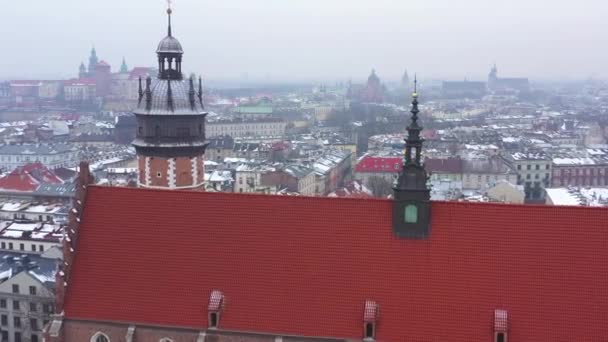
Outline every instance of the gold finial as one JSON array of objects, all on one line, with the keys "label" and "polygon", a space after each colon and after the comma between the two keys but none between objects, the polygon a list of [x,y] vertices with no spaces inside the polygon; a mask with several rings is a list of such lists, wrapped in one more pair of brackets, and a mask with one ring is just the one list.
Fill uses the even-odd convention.
[{"label": "gold finial", "polygon": [[417,90],[417,74],[415,74],[414,83],[414,91],[412,95],[415,99],[416,98],[418,97]]}]

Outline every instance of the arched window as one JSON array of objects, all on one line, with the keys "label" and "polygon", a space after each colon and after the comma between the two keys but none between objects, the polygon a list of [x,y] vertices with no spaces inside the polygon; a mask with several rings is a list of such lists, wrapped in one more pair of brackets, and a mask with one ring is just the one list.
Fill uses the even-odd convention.
[{"label": "arched window", "polygon": [[96,332],[98,333],[94,334],[90,341],[91,342],[110,342],[110,340],[108,336],[101,332]]},{"label": "arched window", "polygon": [[165,338],[167,337],[160,339],[159,342],[173,342],[173,340],[169,338]]}]

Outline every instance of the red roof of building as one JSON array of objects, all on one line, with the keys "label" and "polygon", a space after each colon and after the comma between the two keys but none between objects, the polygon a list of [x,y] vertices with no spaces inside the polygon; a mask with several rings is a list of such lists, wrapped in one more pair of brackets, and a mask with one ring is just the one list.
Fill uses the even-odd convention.
[{"label": "red roof of building", "polygon": [[0,189],[4,190],[25,191],[34,191],[42,184],[61,184],[64,182],[56,174],[41,163],[31,163],[20,167],[18,167],[14,170],[0,179]]},{"label": "red roof of building", "polygon": [[403,165],[403,157],[386,157],[368,156],[364,156],[358,163],[355,168],[355,172],[374,172],[372,173],[380,172],[397,173],[402,169]]},{"label": "red roof of building", "polygon": [[89,187],[64,309],[66,318],[183,327],[206,328],[211,291],[218,290],[224,297],[219,329],[295,335],[362,338],[366,300],[378,304],[377,341],[491,341],[497,309],[508,312],[509,341],[599,341],[605,338],[608,313],[608,208],[506,205],[480,203],[432,202],[432,231],[428,240],[397,240],[391,229],[391,200],[294,197],[94,187]]}]

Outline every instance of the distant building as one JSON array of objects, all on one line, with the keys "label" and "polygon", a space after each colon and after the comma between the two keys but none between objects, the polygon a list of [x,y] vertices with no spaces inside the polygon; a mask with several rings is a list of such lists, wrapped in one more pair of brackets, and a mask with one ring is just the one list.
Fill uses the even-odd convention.
[{"label": "distant building", "polygon": [[463,160],[462,171],[463,190],[486,190],[501,182],[507,182],[513,184],[517,184],[518,180],[518,173],[512,165],[506,162],[500,157],[496,156],[484,159],[479,159]]},{"label": "distant building", "polygon": [[534,152],[524,153],[519,152],[510,155],[507,160],[512,164],[518,174],[517,185],[524,185],[527,200],[540,200],[544,199],[544,188],[548,187],[551,182],[551,160],[547,154],[540,152],[532,153]]},{"label": "distant building", "polygon": [[489,74],[488,79],[488,86],[489,90],[496,92],[514,91],[523,92],[529,92],[530,88],[529,81],[527,78],[502,78],[498,77],[498,71],[496,65],[494,65]]},{"label": "distant building", "polygon": [[354,100],[367,103],[383,103],[385,94],[385,89],[376,73],[375,69],[372,69],[371,73],[368,78],[366,85],[356,85],[350,84],[347,94],[347,97]]},{"label": "distant building", "polygon": [[275,170],[267,172],[261,176],[261,185],[273,187],[275,193],[285,189],[291,192],[296,192],[302,195],[313,196],[315,195],[315,175],[314,170],[303,165],[294,164],[290,164],[283,167],[276,168]]},{"label": "distant building", "polygon": [[4,269],[0,274],[0,322],[2,341],[11,342],[20,342],[24,341],[43,342],[42,332],[43,328],[49,321],[51,316],[54,312],[54,296],[55,278],[53,274],[55,267],[55,261],[51,259],[34,258],[30,256],[21,257],[10,255],[4,255],[5,264]]},{"label": "distant building", "polygon": [[608,150],[596,149],[587,149],[582,156],[554,156],[552,159],[552,170],[551,187],[572,186],[608,186]]},{"label": "distant building", "polygon": [[550,188],[546,189],[546,203],[550,205],[575,206],[608,206],[608,189],[604,188],[596,188],[561,187],[557,188]]},{"label": "distant building", "polygon": [[93,102],[97,95],[97,82],[93,79],[86,78],[84,79],[78,79],[68,80],[64,82],[64,100],[69,103],[74,104],[80,104],[89,103]]},{"label": "distant building", "polygon": [[41,163],[52,169],[63,167],[73,167],[78,163],[79,151],[73,146],[66,144],[33,144],[25,145],[8,145],[0,146],[0,168],[7,171],[11,171],[20,166],[30,163]]},{"label": "distant building", "polygon": [[272,103],[268,101],[262,101],[256,104],[251,104],[239,105],[235,110],[236,115],[245,119],[254,119],[267,118],[272,116],[273,110]]},{"label": "distant building", "polygon": [[467,98],[478,99],[483,97],[486,93],[486,84],[483,82],[468,81],[443,81],[442,92],[443,97],[448,98]]},{"label": "distant building", "polygon": [[265,118],[267,119],[251,120],[238,119],[228,120],[221,120],[208,122],[206,126],[207,131],[206,133],[208,138],[224,135],[228,135],[234,138],[241,137],[258,137],[262,136],[267,137],[284,137],[287,124],[287,122],[278,118]]}]

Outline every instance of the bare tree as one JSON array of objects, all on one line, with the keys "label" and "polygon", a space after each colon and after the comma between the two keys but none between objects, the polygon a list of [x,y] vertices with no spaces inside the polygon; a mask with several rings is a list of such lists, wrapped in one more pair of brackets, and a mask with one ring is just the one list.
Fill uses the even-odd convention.
[{"label": "bare tree", "polygon": [[385,197],[392,193],[392,182],[382,177],[373,176],[368,179],[367,187],[372,191],[372,194],[376,197]]}]

